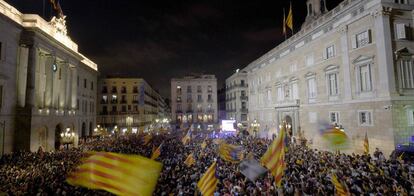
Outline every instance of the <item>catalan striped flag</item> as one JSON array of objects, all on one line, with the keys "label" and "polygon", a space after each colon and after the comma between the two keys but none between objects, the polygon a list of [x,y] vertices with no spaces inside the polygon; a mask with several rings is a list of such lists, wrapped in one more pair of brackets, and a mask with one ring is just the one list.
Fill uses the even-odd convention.
[{"label": "catalan striped flag", "polygon": [[201,143],[201,148],[204,150],[206,148],[207,144],[205,140],[204,140],[202,144]]},{"label": "catalan striped flag", "polygon": [[117,195],[152,195],[162,168],[162,164],[156,161],[137,155],[129,155],[106,152],[91,152],[89,156],[84,159],[83,163],[67,176],[67,182],[74,186],[81,186],[93,189],[101,189]]},{"label": "catalan striped flag", "polygon": [[261,163],[271,172],[275,179],[275,183],[280,189],[284,170],[284,164],[285,150],[284,146],[285,144],[284,140],[285,136],[285,126],[283,125],[278,136],[272,143],[264,154],[261,159]]},{"label": "catalan striped flag", "polygon": [[283,33],[286,37],[286,19],[285,14],[285,10],[283,7]]},{"label": "catalan striped flag", "polygon": [[348,194],[346,189],[345,188],[338,179],[336,175],[336,174],[333,173],[331,177],[331,181],[334,186],[335,186],[336,194],[340,196],[347,196]]},{"label": "catalan striped flag", "polygon": [[293,14],[292,9],[292,5],[290,2],[290,6],[287,18],[286,19],[286,26],[293,31]]},{"label": "catalan striped flag", "polygon": [[182,143],[185,145],[186,145],[190,142],[191,138],[191,130],[188,130],[186,134],[182,139]]},{"label": "catalan striped flag", "polygon": [[157,148],[152,152],[151,159],[154,160],[160,156],[161,152],[161,149],[163,144],[162,142],[158,148]]},{"label": "catalan striped flag", "polygon": [[218,181],[217,177],[216,176],[216,162],[213,162],[213,163],[208,169],[202,177],[197,184],[198,189],[199,189],[203,196],[212,196],[214,193],[215,192]]},{"label": "catalan striped flag", "polygon": [[195,164],[195,160],[192,152],[191,155],[190,153],[184,162],[186,165],[186,166],[190,167]]},{"label": "catalan striped flag", "polygon": [[144,145],[147,146],[151,140],[152,139],[152,135],[148,135],[150,134],[146,135],[143,137]]},{"label": "catalan striped flag", "polygon": [[367,133],[366,131],[364,142],[364,152],[365,154],[369,154],[369,143]]},{"label": "catalan striped flag", "polygon": [[244,155],[243,151],[243,147],[225,143],[224,142],[220,144],[219,148],[219,152],[220,158],[226,161],[234,163],[237,163],[243,160]]}]

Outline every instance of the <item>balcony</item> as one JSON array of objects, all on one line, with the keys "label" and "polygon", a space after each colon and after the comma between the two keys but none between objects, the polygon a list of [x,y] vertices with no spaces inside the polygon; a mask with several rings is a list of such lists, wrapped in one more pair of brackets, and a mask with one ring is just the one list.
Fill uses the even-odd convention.
[{"label": "balcony", "polygon": [[207,109],[207,111],[205,112],[210,113],[214,113],[216,111],[213,109]]},{"label": "balcony", "polygon": [[215,101],[213,99],[209,99],[208,98],[207,102],[211,103]]},{"label": "balcony", "polygon": [[103,94],[107,94],[108,92],[109,91],[105,88],[103,89],[102,89],[101,93]]},{"label": "balcony", "polygon": [[191,99],[187,99],[187,103],[192,103],[194,101]]},{"label": "balcony", "polygon": [[111,104],[117,104],[118,102],[118,100],[114,99],[116,100],[111,100]]},{"label": "balcony", "polygon": [[121,100],[121,104],[127,104],[127,101],[125,100]]},{"label": "balcony", "polygon": [[108,101],[107,100],[103,100],[103,99],[99,102],[102,104],[108,104]]},{"label": "balcony", "polygon": [[177,109],[176,112],[177,113],[182,113],[182,110],[181,109]]},{"label": "balcony", "polygon": [[193,110],[192,109],[188,109],[187,108],[186,113],[193,113]]},{"label": "balcony", "polygon": [[242,100],[246,100],[247,101],[248,100],[248,96],[240,96],[241,101]]},{"label": "balcony", "polygon": [[117,93],[117,89],[115,88],[114,87],[111,91],[111,93],[116,94]]},{"label": "balcony", "polygon": [[234,109],[229,109],[227,110],[226,111],[226,112],[231,113],[233,113],[237,111]]},{"label": "balcony", "polygon": [[198,99],[197,102],[199,103],[203,102],[203,99]]},{"label": "balcony", "polygon": [[98,114],[102,115],[108,115],[108,112],[107,111],[103,111]]},{"label": "balcony", "polygon": [[122,89],[121,92],[121,94],[126,94],[127,92],[127,90],[126,89]]},{"label": "balcony", "polygon": [[241,108],[240,111],[242,113],[248,113],[248,109],[246,108]]}]

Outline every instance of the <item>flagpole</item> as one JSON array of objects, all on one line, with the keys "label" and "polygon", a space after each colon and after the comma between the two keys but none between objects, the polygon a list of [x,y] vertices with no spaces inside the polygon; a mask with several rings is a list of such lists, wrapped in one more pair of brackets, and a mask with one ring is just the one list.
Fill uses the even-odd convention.
[{"label": "flagpole", "polygon": [[286,27],[286,23],[285,14],[285,10],[283,7],[283,33],[285,38],[285,42],[287,38]]}]

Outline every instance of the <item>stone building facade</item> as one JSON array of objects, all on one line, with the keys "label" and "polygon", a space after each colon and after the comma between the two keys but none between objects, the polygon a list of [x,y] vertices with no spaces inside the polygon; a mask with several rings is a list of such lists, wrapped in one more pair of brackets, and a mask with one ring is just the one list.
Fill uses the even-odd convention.
[{"label": "stone building facade", "polygon": [[5,126],[0,126],[0,153],[8,153],[18,150],[37,150],[40,146],[45,150],[49,151],[57,148],[63,143],[61,134],[70,133],[70,140],[66,142],[76,146],[82,125],[95,126],[95,107],[97,75],[97,65],[78,52],[78,47],[67,34],[65,23],[65,18],[54,18],[49,22],[43,20],[40,16],[31,14],[24,14],[2,0],[0,0],[0,92],[0,124]]},{"label": "stone building facade", "polygon": [[377,147],[389,154],[398,145],[413,142],[414,128],[414,70],[413,63],[414,45],[413,38],[414,0],[345,0],[328,13],[320,1],[307,0],[308,16],[300,31],[249,65],[242,70],[248,72],[249,96],[249,121],[257,120],[260,124],[262,136],[270,136],[276,132],[282,121],[287,121],[292,127],[294,136],[300,128],[312,146],[318,148],[327,148],[322,143],[320,128],[322,124],[336,124],[342,127],[350,139],[352,152],[363,153],[363,141],[366,132],[369,138],[371,153]]},{"label": "stone building facade", "polygon": [[206,128],[210,125],[211,126],[217,123],[218,118],[217,95],[217,78],[213,75],[199,75],[195,76],[188,76],[181,78],[175,78],[171,79],[171,101],[172,121],[178,124],[184,123],[186,125],[196,123],[201,125]]},{"label": "stone building facade", "polygon": [[146,129],[152,123],[159,119],[169,118],[169,110],[167,105],[164,100],[157,91],[155,91],[143,78],[114,78],[109,77],[100,79],[98,87],[98,113],[97,124],[111,131],[115,126],[124,132],[131,128],[130,132],[137,132]]},{"label": "stone building facade", "polygon": [[237,70],[233,75],[226,79],[226,111],[227,119],[231,120],[235,120],[239,127],[248,127],[248,92],[247,75],[247,71],[241,71]]}]

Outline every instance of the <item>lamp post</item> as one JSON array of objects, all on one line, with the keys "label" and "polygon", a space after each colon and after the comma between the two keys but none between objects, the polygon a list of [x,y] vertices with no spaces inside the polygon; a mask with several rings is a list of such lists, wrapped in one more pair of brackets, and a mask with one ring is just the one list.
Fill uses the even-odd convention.
[{"label": "lamp post", "polygon": [[257,133],[260,126],[260,122],[259,124],[256,119],[252,122],[254,123],[251,123],[251,127],[253,127],[253,131],[254,137],[257,137]]},{"label": "lamp post", "polygon": [[130,116],[129,115],[126,119],[127,131],[127,133],[132,133],[132,127],[131,127],[133,122],[133,118]]},{"label": "lamp post", "polygon": [[66,131],[65,132],[60,134],[62,143],[66,146],[66,149],[69,149],[69,144],[72,144],[74,142],[75,134],[70,128],[66,128]]}]

